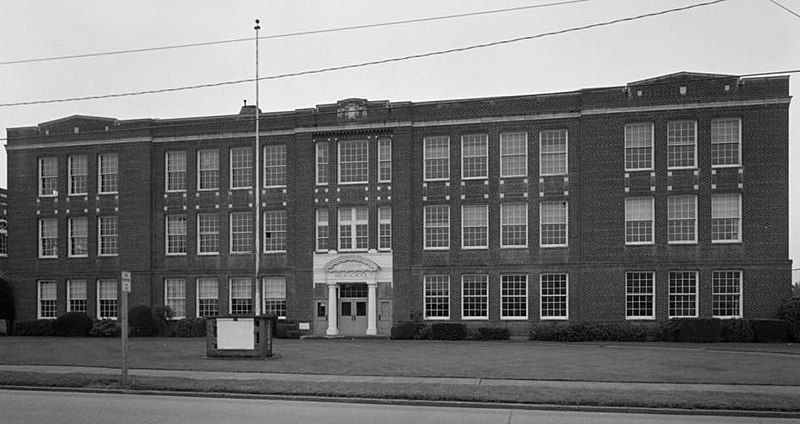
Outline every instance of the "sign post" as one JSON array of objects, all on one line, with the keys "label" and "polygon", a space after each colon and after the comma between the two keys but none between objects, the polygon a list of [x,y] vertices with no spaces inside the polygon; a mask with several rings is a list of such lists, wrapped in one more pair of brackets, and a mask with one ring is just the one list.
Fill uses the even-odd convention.
[{"label": "sign post", "polygon": [[127,343],[128,333],[128,295],[131,290],[131,273],[128,271],[121,271],[121,309],[120,313],[121,321],[121,334],[122,368],[121,385],[128,385]]}]

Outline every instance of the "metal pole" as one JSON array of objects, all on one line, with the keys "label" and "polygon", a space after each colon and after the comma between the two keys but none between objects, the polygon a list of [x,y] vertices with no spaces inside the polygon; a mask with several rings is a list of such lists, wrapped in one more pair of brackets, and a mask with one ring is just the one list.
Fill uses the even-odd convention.
[{"label": "metal pole", "polygon": [[128,384],[128,374],[127,351],[128,327],[128,294],[125,290],[121,290],[121,339],[122,361],[122,368],[121,383],[123,386]]},{"label": "metal pole", "polygon": [[255,193],[254,199],[255,201],[254,209],[255,217],[254,258],[254,309],[255,315],[260,315],[261,311],[259,271],[260,265],[260,206],[260,195],[261,187],[260,178],[261,174],[260,163],[260,157],[261,153],[260,148],[259,119],[260,112],[259,97],[259,39],[260,21],[256,18],[254,27],[255,33],[255,117]]}]

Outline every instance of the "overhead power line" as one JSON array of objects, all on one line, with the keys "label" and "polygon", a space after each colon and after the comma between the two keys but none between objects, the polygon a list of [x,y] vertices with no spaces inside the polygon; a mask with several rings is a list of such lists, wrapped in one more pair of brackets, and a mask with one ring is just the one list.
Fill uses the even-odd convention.
[{"label": "overhead power line", "polygon": [[[707,2],[622,18],[574,27],[527,36],[443,50],[345,65],[260,77],[259,80],[271,80],[357,68],[423,58],[437,56],[519,42],[606,26],[683,11],[724,2],[729,0],[714,0]],[[2,103],[0,107],[4,107],[45,104],[134,96],[198,89],[241,84],[256,81],[255,77],[242,79],[159,89],[97,95],[33,101]]]},{"label": "overhead power line", "polygon": [[[261,36],[258,39],[274,39],[339,32],[416,23],[436,21],[483,15],[517,11],[593,1],[594,0],[568,0],[564,1],[501,9],[490,10],[432,17],[427,17],[396,21],[348,26],[344,27],[286,33]],[[253,41],[253,37],[221,40],[151,47],[132,49],[90,53],[4,61],[0,62],[0,66],[18,64],[74,59],[147,52],[227,44]]]},{"label": "overhead power line", "polygon": [[780,3],[775,0],[768,0],[772,3],[789,13],[800,19],[800,14],[797,13]]}]

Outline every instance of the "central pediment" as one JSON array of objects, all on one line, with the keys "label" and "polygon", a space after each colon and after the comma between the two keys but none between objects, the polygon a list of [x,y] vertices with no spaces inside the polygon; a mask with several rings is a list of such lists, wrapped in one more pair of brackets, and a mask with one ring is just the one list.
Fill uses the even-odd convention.
[{"label": "central pediment", "polygon": [[331,260],[325,267],[326,272],[376,272],[380,270],[380,266],[370,259],[360,256],[346,256]]}]

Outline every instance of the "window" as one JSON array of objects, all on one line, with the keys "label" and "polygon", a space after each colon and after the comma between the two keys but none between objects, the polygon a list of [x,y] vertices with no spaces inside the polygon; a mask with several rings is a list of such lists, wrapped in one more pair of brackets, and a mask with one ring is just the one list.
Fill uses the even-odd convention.
[{"label": "window", "polygon": [[174,319],[186,318],[186,299],[185,280],[181,278],[172,278],[170,279],[164,279],[164,286],[165,291],[164,300],[164,304],[172,309]]},{"label": "window", "polygon": [[449,249],[450,241],[450,222],[449,205],[426,205],[424,208],[424,242],[425,249]]},{"label": "window", "polygon": [[634,123],[625,125],[625,171],[648,170],[653,170],[653,123]]},{"label": "window", "polygon": [[197,278],[197,317],[215,316],[219,314],[219,302],[218,281],[214,278]]},{"label": "window", "polygon": [[242,277],[230,278],[230,314],[253,314],[252,284],[252,280],[250,278]]},{"label": "window", "polygon": [[263,289],[264,313],[275,315],[282,318],[286,317],[286,277],[265,277],[263,280]]},{"label": "window", "polygon": [[697,125],[696,121],[674,121],[667,124],[667,150],[668,169],[692,168],[696,167],[696,143]]},{"label": "window", "polygon": [[44,157],[39,159],[39,196],[57,196],[58,184],[57,178],[58,172],[57,157]]},{"label": "window", "polygon": [[528,313],[527,301],[528,297],[527,282],[527,275],[501,275],[501,319],[527,319]]},{"label": "window", "polygon": [[316,142],[316,185],[327,185],[329,180],[329,157],[328,142]]},{"label": "window", "polygon": [[249,147],[236,147],[230,149],[230,161],[231,177],[230,185],[231,189],[238,189],[251,188],[253,185],[253,164],[252,149]]},{"label": "window", "polygon": [[527,215],[527,204],[501,204],[501,247],[527,247],[528,242],[527,237],[528,230],[527,229],[528,220]]},{"label": "window", "polygon": [[57,251],[58,231],[56,218],[39,219],[39,258],[55,258],[58,256]]},{"label": "window", "polygon": [[523,177],[527,176],[527,133],[502,133],[500,136],[500,174],[501,178],[519,177]]},{"label": "window", "polygon": [[717,318],[740,318],[743,316],[742,311],[742,271],[713,271],[712,276],[712,315]]},{"label": "window", "polygon": [[424,318],[434,320],[439,319],[448,320],[450,315],[449,308],[450,293],[449,286],[449,275],[426,275],[424,278]]},{"label": "window", "polygon": [[277,145],[275,146],[266,146],[264,149],[264,187],[282,187],[286,186],[286,145]]},{"label": "window", "polygon": [[83,155],[76,156],[69,156],[68,163],[69,195],[86,195],[88,192],[87,186],[88,174],[88,163],[87,156]]},{"label": "window", "polygon": [[100,256],[114,256],[118,254],[118,221],[117,216],[100,216],[98,219],[98,251]]},{"label": "window", "polygon": [[187,234],[186,221],[186,217],[183,215],[166,215],[166,255],[185,255],[187,251],[186,248],[186,238]]},{"label": "window", "polygon": [[542,202],[540,208],[540,247],[552,247],[567,246],[568,242],[568,204],[565,200],[561,202]]},{"label": "window", "polygon": [[0,219],[0,256],[4,257],[8,255],[8,235],[7,220],[3,219]]},{"label": "window", "polygon": [[70,217],[68,220],[69,241],[68,248],[68,257],[86,257],[88,254],[88,232],[87,217]]},{"label": "window", "polygon": [[378,250],[392,250],[392,212],[391,207],[388,206],[378,207]]},{"label": "window", "polygon": [[287,234],[286,221],[286,210],[278,210],[276,211],[264,211],[264,252],[285,252],[287,248],[286,238]]},{"label": "window", "polygon": [[449,137],[445,136],[439,136],[437,137],[426,137],[423,142],[424,146],[424,181],[448,180],[450,169],[449,146]]},{"label": "window", "polygon": [[117,154],[99,154],[98,159],[99,187],[99,193],[101,194],[118,193],[118,158]]},{"label": "window", "polygon": [[329,214],[328,209],[316,209],[316,251],[327,251],[329,248]]},{"label": "window", "polygon": [[86,280],[67,280],[67,312],[87,313],[87,285]]},{"label": "window", "polygon": [[462,248],[467,249],[488,248],[488,205],[464,205],[462,208]]},{"label": "window", "polygon": [[488,319],[488,275],[462,275],[462,319]]},{"label": "window", "polygon": [[669,272],[669,279],[668,297],[669,307],[669,318],[694,317],[698,317],[698,279],[697,272],[693,271],[681,271],[679,272]]},{"label": "window", "polygon": [[540,274],[541,299],[540,304],[541,309],[540,316],[542,320],[549,320],[568,319],[568,274]]},{"label": "window", "polygon": [[628,272],[626,275],[626,319],[655,319],[654,304],[654,299],[655,275],[651,272]]},{"label": "window", "polygon": [[339,169],[339,184],[368,183],[368,144],[367,140],[346,140],[339,143]]},{"label": "window", "polygon": [[241,253],[248,253],[252,252],[253,244],[253,217],[251,212],[230,212],[230,252],[234,254]]},{"label": "window", "polygon": [[391,144],[392,140],[389,138],[382,138],[378,140],[378,182],[390,182],[392,177],[392,159]]},{"label": "window", "polygon": [[166,191],[171,192],[186,191],[186,151],[170,151],[165,153],[166,171]]},{"label": "window", "polygon": [[339,208],[339,250],[343,251],[362,250],[367,250],[369,245],[368,212],[368,208]]},{"label": "window", "polygon": [[198,240],[197,242],[199,255],[211,255],[219,253],[219,228],[218,215],[215,213],[201,213],[197,215],[198,235],[197,234]]},{"label": "window", "polygon": [[540,175],[544,176],[557,175],[563,175],[568,173],[568,137],[567,130],[549,130],[540,132]]},{"label": "window", "polygon": [[215,190],[219,189],[219,152],[215,149],[198,150],[198,190]]},{"label": "window", "polygon": [[625,236],[626,244],[630,245],[643,244],[654,244],[654,198],[650,197],[640,197],[638,198],[625,198]]},{"label": "window", "polygon": [[741,166],[741,120],[737,118],[727,118],[712,120],[711,125],[711,143],[712,167],[720,167]]},{"label": "window", "polygon": [[668,199],[668,243],[675,244],[697,243],[697,197],[693,195],[687,196],[670,196]]},{"label": "window", "polygon": [[721,195],[712,195],[711,227],[712,243],[736,243],[741,242],[741,194],[723,194]]},{"label": "window", "polygon": [[98,293],[97,297],[98,301],[97,312],[99,319],[117,319],[118,307],[118,284],[117,280],[111,279],[99,279],[97,287]]},{"label": "window", "polygon": [[483,134],[477,134],[475,135],[468,135],[462,136],[462,179],[483,179],[488,178],[488,142],[487,135]]},{"label": "window", "polygon": [[57,282],[53,281],[39,281],[39,319],[56,319],[58,314],[57,305]]}]

